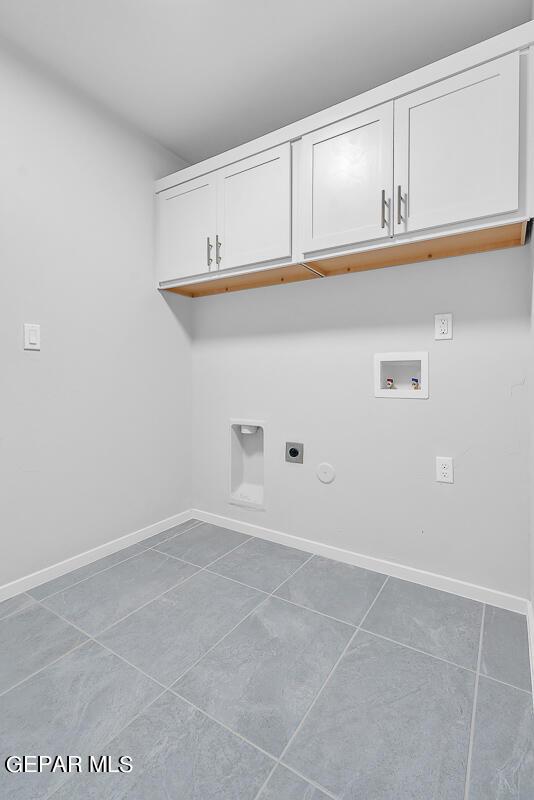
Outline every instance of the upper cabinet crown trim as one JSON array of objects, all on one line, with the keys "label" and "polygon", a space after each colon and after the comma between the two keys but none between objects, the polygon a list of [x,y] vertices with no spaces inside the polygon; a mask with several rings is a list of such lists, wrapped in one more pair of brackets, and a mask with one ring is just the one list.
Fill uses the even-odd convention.
[{"label": "upper cabinet crown trim", "polygon": [[357,96],[218,155],[212,157],[156,181],[156,194],[184,182],[216,170],[284,143],[298,139],[315,130],[404,95],[509,53],[529,46],[534,43],[534,20],[495,36],[490,39],[416,70]]}]

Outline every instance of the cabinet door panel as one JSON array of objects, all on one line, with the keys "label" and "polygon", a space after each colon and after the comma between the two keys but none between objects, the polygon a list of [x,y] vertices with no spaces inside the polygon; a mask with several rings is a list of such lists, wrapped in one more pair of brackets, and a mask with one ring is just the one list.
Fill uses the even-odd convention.
[{"label": "cabinet door panel", "polygon": [[401,222],[395,208],[395,233],[413,231],[513,211],[518,208],[519,116],[519,54],[514,53],[403,97],[395,102],[395,199],[398,207],[399,185]]},{"label": "cabinet door panel", "polygon": [[209,272],[208,255],[208,236],[213,247],[211,269],[215,268],[214,250],[216,227],[216,180],[214,174],[210,174],[164,191],[158,195],[158,223],[157,240],[158,260],[158,278],[160,282],[178,279],[187,276]]},{"label": "cabinet door panel", "polygon": [[291,163],[290,144],[288,143],[218,170],[217,175],[218,186],[217,219],[217,230],[221,244],[220,249],[220,269],[225,269],[279,259],[289,259],[291,255]]},{"label": "cabinet door panel", "polygon": [[[393,167],[393,103],[389,102],[303,137],[302,154],[302,193],[301,214],[302,250],[306,252],[346,245],[389,236]],[[383,208],[382,192],[389,207]]]}]

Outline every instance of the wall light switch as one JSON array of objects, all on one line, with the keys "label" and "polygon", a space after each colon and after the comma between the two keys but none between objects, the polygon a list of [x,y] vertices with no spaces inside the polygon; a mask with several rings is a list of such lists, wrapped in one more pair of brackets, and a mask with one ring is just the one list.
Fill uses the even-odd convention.
[{"label": "wall light switch", "polygon": [[452,320],[452,313],[435,314],[435,340],[452,339],[452,329],[453,325]]},{"label": "wall light switch", "polygon": [[35,323],[24,323],[24,350],[41,350],[41,342],[40,325]]},{"label": "wall light switch", "polygon": [[454,474],[453,461],[452,457],[436,457],[436,482],[454,483]]}]

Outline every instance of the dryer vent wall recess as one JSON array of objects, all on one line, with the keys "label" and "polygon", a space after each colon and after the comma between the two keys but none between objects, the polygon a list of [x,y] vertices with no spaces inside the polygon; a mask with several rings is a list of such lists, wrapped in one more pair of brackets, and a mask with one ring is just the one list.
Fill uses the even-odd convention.
[{"label": "dryer vent wall recess", "polygon": [[264,427],[262,422],[246,420],[232,420],[230,424],[230,504],[257,509],[264,509]]}]

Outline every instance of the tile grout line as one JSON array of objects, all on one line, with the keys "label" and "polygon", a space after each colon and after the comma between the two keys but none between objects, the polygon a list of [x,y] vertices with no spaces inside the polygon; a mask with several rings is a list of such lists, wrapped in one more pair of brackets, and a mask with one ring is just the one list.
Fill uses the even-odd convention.
[{"label": "tile grout line", "polygon": [[[178,557],[157,550],[156,546],[149,548],[159,553],[191,566],[197,570],[195,573],[169,589],[158,595],[141,606],[100,631],[94,636],[99,636],[114,626],[152,602],[163,597],[166,593],[170,592],[183,585],[200,572],[204,571],[235,583],[255,591],[268,597],[273,596],[285,603],[307,610],[336,622],[347,625],[356,629],[359,627],[363,632],[390,642],[397,645],[436,659],[455,667],[469,672],[476,673],[476,668],[467,667],[429,652],[368,629],[354,623],[333,616],[326,613],[275,594],[284,584],[293,578],[294,572],[278,586],[273,592],[269,593],[259,588],[230,577],[221,574],[211,569],[212,565],[223,558],[244,545],[250,539],[255,537],[248,537],[246,541],[241,543],[231,550],[214,560],[204,567],[200,567],[192,562],[187,561]],[[531,691],[483,673],[479,673],[483,677],[527,694],[532,695]],[[12,613],[3,618],[0,622],[2,622],[10,617],[23,612],[32,606],[30,606]],[[52,611],[43,603],[50,597],[54,595],[50,595],[40,600],[32,599],[34,603],[42,603],[47,610]],[[312,556],[297,569],[298,570],[316,556],[313,553]],[[83,629],[75,626],[87,636],[91,637],[93,636]],[[190,528],[175,536],[177,537],[193,529],[194,528]],[[66,623],[73,625],[65,618],[63,618]],[[124,560],[129,560],[136,556],[132,556]],[[102,572],[112,568],[112,566],[101,571]],[[175,680],[178,680],[183,676],[181,675]],[[79,582],[85,582],[88,578]],[[69,589],[73,587],[66,587]]]},{"label": "tile grout line", "polygon": [[0,697],[2,697],[20,686],[40,673],[45,669],[53,665],[59,661],[64,657],[72,653],[89,642],[90,638],[86,632],[75,626],[72,626],[87,638],[40,668],[8,688],[0,692]]},{"label": "tile grout line", "polygon": [[[89,639],[121,660],[129,666],[145,676],[149,680],[153,682],[162,688],[162,692],[158,695],[130,720],[112,738],[115,738],[139,716],[166,692],[170,691],[173,695],[178,697],[202,714],[251,746],[263,753],[272,760],[272,755],[240,734],[230,728],[224,723],[213,717],[208,713],[181,695],[177,691],[172,688],[167,686],[134,665],[125,658],[114,652],[112,649],[101,643],[92,636],[89,635]],[[364,615],[359,625],[351,636],[341,655],[332,669],[312,704],[311,704],[301,722],[288,742],[282,753],[275,763],[266,780],[259,789],[260,794],[278,765],[281,764],[288,770],[322,791],[329,797],[335,800],[335,796],[319,784],[303,775],[296,770],[282,762],[282,759],[299,730],[319,697],[337,666],[350,646],[356,635],[361,628],[372,608],[378,599],[387,582],[387,577],[376,595],[373,601]],[[289,578],[286,579],[278,586],[233,628],[233,630],[251,614],[262,605],[288,580],[308,563],[314,557],[313,554],[300,565]],[[196,665],[197,661],[173,682],[176,683],[190,669]],[[212,646],[214,647],[228,635],[233,631],[229,631],[222,638]],[[68,624],[72,624],[56,612],[51,612],[61,618]],[[82,633],[87,636],[86,632],[74,625],[72,626],[76,628]],[[181,582],[185,584],[193,575]],[[87,640],[76,647],[75,649],[87,643]],[[200,661],[209,651],[208,649],[199,660]],[[60,787],[55,787],[54,792],[58,791]],[[313,609],[307,609],[307,607],[302,607],[303,609],[313,611]],[[285,602],[284,598],[275,598]],[[193,574],[198,574],[202,569]],[[340,622],[344,621],[334,620]],[[256,797],[258,799],[259,793]]]},{"label": "tile grout line", "polygon": [[[259,603],[229,631],[227,632],[190,667],[182,673],[167,686],[148,674],[138,667],[134,665],[125,658],[97,639],[96,636],[100,636],[104,631],[101,631],[93,635],[69,620],[56,611],[48,608],[42,601],[35,601],[41,606],[64,622],[77,630],[85,636],[86,640],[80,643],[52,661],[42,667],[13,686],[0,693],[0,697],[23,683],[30,678],[36,675],[59,660],[90,641],[92,641],[122,660],[130,666],[140,672],[151,680],[157,683],[166,690],[172,690],[171,687],[184,676],[186,672],[194,666],[218,644],[247,618],[260,606],[268,600],[272,595],[272,593],[268,595]],[[197,572],[185,579],[180,583],[168,590],[169,591],[182,585],[201,572],[203,568],[199,568]],[[311,556],[295,570],[294,574],[306,564],[313,556]],[[153,599],[157,599],[167,592],[165,592]],[[273,593],[280,587],[277,586],[273,591]],[[149,601],[146,605],[153,601]]]},{"label": "tile grout line", "polygon": [[288,599],[275,594],[274,597],[278,600],[306,611],[310,611],[314,613],[338,623],[351,627],[355,629],[359,627],[357,624],[335,617],[326,613],[310,607],[295,602]]},{"label": "tile grout line", "polygon": [[225,576],[210,569],[206,567],[202,570],[214,576],[233,582],[246,588],[251,589],[262,594],[269,595],[269,592],[263,590],[239,580]]},{"label": "tile grout line", "polygon": [[[270,761],[275,761],[274,767],[268,777],[269,778],[278,765],[278,761],[274,755],[263,749],[263,748],[215,717],[197,705],[174,689],[170,688],[171,693],[204,716],[244,742],[268,757]],[[316,788],[320,790],[333,800],[338,800],[335,796],[315,781],[307,778],[293,768],[283,764],[284,768],[305,780]],[[265,785],[265,783],[260,788],[261,792]],[[259,796],[257,794],[254,800]]]},{"label": "tile grout line", "polygon": [[[265,598],[257,605],[239,622],[229,631],[214,644],[212,648],[204,653],[198,661],[186,670],[177,678],[173,682],[170,686],[167,686],[154,677],[149,675],[141,669],[133,664],[124,657],[120,655],[107,646],[88,634],[80,628],[74,625],[73,626],[89,638],[76,647],[79,647],[91,641],[104,649],[114,656],[118,658],[130,667],[140,673],[149,680],[162,688],[162,692],[159,694],[145,706],[115,734],[102,745],[103,748],[117,737],[136,719],[142,714],[154,703],[167,692],[171,692],[176,697],[183,701],[216,724],[222,727],[232,734],[239,738],[250,746],[261,752],[271,760],[275,757],[243,736],[230,728],[225,724],[213,717],[208,713],[177,692],[171,687],[190,669],[191,669],[221,641],[237,627],[260,606],[267,601],[278,588],[284,583],[286,578],[282,583],[275,587],[272,593]],[[292,573],[291,577],[313,558],[313,553]],[[67,780],[55,788],[52,795],[46,796],[50,799],[61,787],[65,785]],[[51,612],[67,623],[72,624],[57,612]],[[46,669],[47,665],[41,669]],[[199,571],[202,571],[202,567]]]},{"label": "tile grout line", "polygon": [[[136,719],[148,710],[147,709],[167,692],[169,688],[156,679],[146,673],[123,657],[119,655],[109,648],[63,617],[58,612],[52,611],[56,616],[75,628],[88,637],[86,640],[54,661],[38,670],[34,675],[42,671],[55,662],[68,655],[75,650],[91,642],[106,651],[126,664],[135,671],[141,674],[151,682],[160,687],[163,690],[153,698],[110,738],[105,741],[100,747],[104,748],[117,737]],[[67,779],[52,790],[52,794],[47,794],[46,800],[52,797],[63,786],[67,783]],[[25,678],[21,683],[29,678]],[[6,690],[11,692],[11,689]]]},{"label": "tile grout line", "polygon": [[[467,667],[429,652],[405,643],[363,627],[363,622],[367,616],[367,611],[361,623],[357,624],[338,618],[316,609],[293,601],[276,594],[284,585],[292,579],[297,572],[317,555],[313,554],[276,588],[270,594],[264,590],[223,574],[211,569],[212,565],[245,544],[247,542],[242,542],[234,548],[216,559],[204,567],[199,567],[192,562],[185,561],[177,556],[169,556],[197,568],[198,571],[204,571],[233,582],[263,594],[274,597],[283,602],[311,612],[345,625],[361,630],[363,632],[390,642],[400,646],[430,657],[452,666],[472,673],[476,673],[476,668]],[[533,695],[531,691],[483,673],[479,673],[483,677],[509,687],[528,694]],[[379,590],[380,592],[385,584],[385,580]],[[257,538],[252,536],[246,540]],[[170,591],[178,587],[173,587]],[[163,551],[157,551],[163,554]],[[386,576],[387,579],[392,576]],[[486,605],[481,603],[482,606]]]},{"label": "tile grout line", "polygon": [[[181,675],[176,678],[170,686],[167,686],[157,679],[151,676],[103,643],[74,624],[57,612],[47,609],[68,624],[72,626],[88,638],[83,642],[76,646],[73,650],[86,644],[90,641],[106,650],[111,654],[119,659],[151,681],[161,687],[163,691],[140,711],[135,717],[130,720],[110,739],[101,746],[105,746],[115,738],[127,727],[131,724],[136,717],[143,713],[166,692],[169,691],[175,696],[179,698],[208,718],[248,744],[261,752],[272,760],[276,760],[274,756],[229,727],[224,723],[209,714],[182,695],[172,687],[191,669],[197,665],[203,658],[227,636],[231,634],[234,630],[262,605],[270,599],[278,589],[288,578],[274,588],[272,592],[268,595],[259,603],[229,631],[227,632],[192,665],[185,670]],[[298,572],[314,557],[312,553],[289,577],[293,577]],[[281,759],[277,760],[268,777],[269,778]],[[58,661],[73,651],[69,651],[55,660]],[[354,637],[358,629],[356,629],[349,639],[349,644]],[[40,672],[47,668],[51,664],[47,664],[35,673]],[[186,579],[182,582],[183,584],[203,569],[201,568],[198,572]],[[59,790],[60,786],[54,788],[54,793]],[[382,586],[375,599],[376,600],[383,587]],[[318,784],[316,784],[317,788],[324,789]],[[333,797],[328,791],[328,796]],[[11,691],[12,687],[5,692]],[[39,600],[35,602],[41,604]],[[21,683],[29,678],[25,678]],[[263,789],[264,783],[260,789]]]},{"label": "tile grout line", "polygon": [[389,580],[389,576],[386,577],[382,585],[378,591],[374,599],[370,605],[368,609],[363,616],[358,626],[358,631],[362,628],[369,614],[374,606]]},{"label": "tile grout line", "polygon": [[[269,600],[273,596],[275,591],[280,587],[276,585],[276,588],[264,598],[234,626],[222,636],[191,665],[186,669],[174,680],[169,688],[173,691],[172,687],[179,681],[205,657],[250,616]],[[291,577],[303,567],[313,556],[311,556],[293,572]]]},{"label": "tile grout line", "polygon": [[437,660],[452,666],[475,674],[476,672],[476,667],[472,668],[464,666],[429,652],[396,640],[368,629],[360,626],[361,631],[370,635],[392,643]]},{"label": "tile grout line", "polygon": [[[147,546],[146,549],[140,551],[132,555],[128,556],[122,560],[102,569],[98,570],[90,575],[77,581],[70,585],[49,594],[41,598],[35,598],[27,592],[22,593],[26,594],[30,597],[36,602],[40,602],[58,594],[64,591],[66,591],[82,583],[99,574],[101,574],[137,556],[150,550],[154,550],[156,548],[153,546]],[[198,522],[180,533],[175,534],[168,539],[163,541],[168,541],[171,539],[181,535],[193,529],[203,523]],[[132,544],[126,547],[136,546],[134,544],[143,544],[143,539],[141,542]],[[65,576],[57,576],[59,577],[51,580],[57,580]],[[95,562],[91,562],[85,566],[90,566],[91,563],[97,563]],[[101,558],[106,558],[109,556],[104,556]],[[110,553],[109,555],[114,555],[114,553]],[[82,569],[85,567],[81,567],[77,569]],[[65,575],[69,575],[68,571]],[[120,551],[114,551],[119,553]],[[33,588],[39,588],[38,586]],[[45,584],[41,585],[46,585],[46,581]]]},{"label": "tile grout line", "polygon": [[[160,598],[169,592],[175,589],[184,585],[196,575],[203,571],[208,571],[207,567],[224,556],[220,556],[212,562],[211,562],[205,567],[199,567],[189,562],[181,562],[187,564],[196,568],[196,572],[171,587],[145,603],[141,606],[105,628],[94,635],[85,630],[75,623],[69,620],[65,617],[55,610],[48,607],[45,602],[51,595],[41,600],[37,600],[33,598],[35,604],[39,605],[46,610],[62,620],[62,621],[76,629],[86,637],[86,641],[79,644],[64,653],[57,658],[50,662],[49,662],[39,669],[27,676],[17,683],[11,686],[0,693],[0,697],[12,690],[16,688],[26,681],[38,674],[45,669],[58,661],[65,656],[69,654],[74,650],[86,643],[90,640],[95,642],[103,647],[107,649],[115,655],[128,663],[124,658],[114,651],[105,645],[100,642],[96,637],[101,635],[111,629],[112,627],[143,608],[148,605],[152,602]],[[267,600],[282,584],[277,585],[272,593],[268,594],[262,590],[256,589],[245,584],[240,584],[254,590],[261,594],[266,594],[266,597],[259,603],[241,620],[237,624],[232,630],[225,633],[223,637],[216,642],[214,646],[220,642],[223,638],[231,632],[242,622],[255,610]],[[307,560],[300,565],[290,577],[291,577],[309,561],[314,557],[312,553]],[[188,667],[185,671],[178,676],[173,682],[174,683],[181,679],[185,673],[192,667]],[[226,555],[246,543],[242,542],[226,554]],[[200,660],[210,651],[208,650],[192,666],[196,666],[199,660]],[[168,556],[172,558],[177,561],[183,561],[174,556]],[[110,567],[100,572],[103,572],[107,571],[113,567]],[[193,529],[191,528],[182,532],[184,533]],[[134,667],[141,672],[143,672],[138,667]],[[88,579],[85,579],[80,582],[81,583]],[[170,689],[170,685],[169,687],[165,687],[166,689]],[[225,576],[217,576],[223,578]],[[234,580],[232,579],[228,579],[224,578],[227,580]],[[147,677],[151,677],[144,673]],[[281,583],[285,583],[286,578],[285,580]],[[163,555],[168,555],[166,554],[160,553]],[[176,535],[182,535],[181,533]],[[123,561],[118,563],[124,563]],[[94,574],[100,574],[99,572]],[[237,581],[233,582],[241,583]],[[134,666],[132,663],[130,666]],[[217,573],[212,573],[218,575]],[[151,678],[153,680],[157,679]],[[132,556],[132,558],[136,556]],[[69,589],[72,587],[68,587]]]},{"label": "tile grout line", "polygon": [[223,554],[207,564],[203,568],[209,567],[221,560],[227,556],[231,553],[247,544],[250,540],[255,538],[249,535],[243,534],[242,535],[246,536],[246,539],[227,552]]},{"label": "tile grout line", "polygon": [[[86,644],[91,642],[104,649],[114,656],[118,658],[132,668],[157,685],[165,691],[169,690],[170,688],[157,679],[149,675],[141,669],[133,664],[124,657],[114,652],[111,648],[97,640],[96,638],[88,634],[84,634],[88,636],[88,640],[81,644]],[[67,619],[62,616],[57,612],[53,612],[57,617],[70,624]],[[75,625],[73,626],[82,633],[86,633],[81,629]],[[44,670],[47,667],[43,667]]]},{"label": "tile grout line", "polygon": [[512,689],[519,691],[532,697],[532,692],[530,691],[506,682],[484,673],[480,672],[480,678],[489,680]]},{"label": "tile grout line", "polygon": [[[174,555],[158,549],[159,545],[154,545],[151,549],[158,553],[178,560],[191,565],[203,570],[206,569],[228,555],[241,547],[254,537],[248,537],[245,540],[215,559],[204,565],[195,564],[195,563],[179,556]],[[171,537],[169,541],[176,537]],[[190,532],[190,529],[185,532]],[[164,544],[167,542],[161,542]]]},{"label": "tile grout line", "polygon": [[[304,563],[300,565],[295,572],[291,574],[288,578],[284,579],[281,584],[274,589],[273,592],[278,592],[285,584],[289,582],[300,569],[306,564],[315,558],[317,554],[311,553],[308,559]],[[300,551],[303,552],[308,552],[306,551]]]},{"label": "tile grout line", "polygon": [[475,728],[478,693],[479,682],[484,630],[484,625],[486,608],[486,604],[483,605],[479,637],[479,644],[475,680],[469,740],[465,779],[464,796],[464,800],[468,800],[470,791],[470,780]]},{"label": "tile grout line", "polygon": [[[164,689],[159,694],[140,709],[129,722],[125,725],[113,736],[101,745],[102,750],[124,731],[126,727],[127,727],[137,720],[140,716],[146,712],[148,708],[160,699],[168,690]],[[51,791],[52,792],[47,794],[44,800],[49,800],[63,787],[67,784],[70,779],[70,775],[67,775],[65,781],[63,781]]]},{"label": "tile grout line", "polygon": [[[214,564],[223,559],[228,555],[245,545],[249,540],[256,538],[251,536],[231,550],[206,565],[201,567],[193,562],[187,560],[178,556],[173,555],[157,549],[156,545],[152,549],[159,553],[170,557],[194,567],[200,571],[204,571],[233,582],[266,595],[272,594],[280,589],[287,581],[291,579],[295,573],[293,573],[271,592],[264,590],[240,580],[228,576],[218,572],[212,568]],[[304,563],[306,563],[315,556],[312,554]],[[325,616],[331,616],[318,611],[316,612]],[[286,602],[293,602],[279,597]],[[299,606],[302,608],[309,608],[306,606]],[[291,603],[294,605],[300,605],[296,603]],[[343,620],[336,620],[342,622],[346,622]],[[296,572],[303,564],[298,567]],[[331,617],[333,620],[338,618]],[[344,623],[348,625],[353,623]]]},{"label": "tile grout line", "polygon": [[174,691],[173,687],[177,683],[191,670],[194,668],[216,647],[240,625],[244,622],[256,611],[270,599],[271,595],[268,595],[257,604],[237,623],[230,630],[225,633],[208,649],[192,664],[182,671],[172,682],[169,687],[170,691]]},{"label": "tile grout line", "polygon": [[[130,616],[136,613],[153,602],[161,598],[166,594],[180,587],[189,581],[193,577],[201,572],[206,570],[206,567],[200,567],[191,562],[187,562],[177,557],[158,551],[157,550],[158,554],[195,568],[195,572],[185,578],[152,598],[130,612],[99,631],[95,636],[100,636],[116,625],[122,622]],[[229,553],[241,546],[244,542],[227,552]],[[93,635],[84,631],[88,635],[92,637]],[[189,529],[183,533],[188,532],[193,529]],[[148,548],[154,551],[155,548]],[[215,562],[210,562],[209,566]],[[45,604],[44,608],[49,608]],[[68,618],[64,620],[68,623]],[[178,537],[183,534],[177,534]],[[48,598],[43,599],[47,600]]]},{"label": "tile grout line", "polygon": [[254,798],[254,800],[260,800],[261,793],[268,783],[278,765],[282,764],[286,766],[282,760],[286,754],[294,740],[303,726],[306,720],[319,699],[333,674],[349,649],[365,620],[382,592],[388,581],[388,575],[384,581],[366,612],[363,616],[358,626],[351,635],[347,643],[325,679],[315,697],[308,707],[296,728],[283,749],[275,765],[272,769],[264,783]]},{"label": "tile grout line", "polygon": [[[234,548],[216,559],[204,567],[200,567],[192,563],[171,555],[158,551],[162,555],[166,555],[173,559],[189,565],[196,568],[196,572],[171,587],[145,603],[136,609],[100,631],[94,636],[85,630],[46,605],[46,602],[51,595],[38,600],[28,595],[32,602],[29,606],[6,616],[0,622],[25,611],[35,605],[40,605],[48,611],[54,614],[63,620],[66,624],[70,625],[79,631],[89,639],[101,644],[95,637],[101,635],[120,622],[166,594],[185,584],[193,577],[204,571],[248,588],[266,596],[263,601],[254,607],[240,622],[244,621],[250,614],[266,601],[269,597],[273,596],[280,601],[303,609],[356,629],[360,629],[366,633],[377,637],[436,659],[455,667],[471,672],[476,672],[472,669],[456,663],[390,638],[367,629],[363,628],[363,623],[375,602],[370,607],[366,613],[361,623],[357,626],[350,622],[332,616],[307,606],[299,604],[279,596],[275,594],[285,583],[292,579],[294,575],[316,556],[312,554],[287,578],[270,593],[258,588],[215,572],[210,569],[211,565],[222,559],[227,555],[244,545],[246,542],[256,537],[249,537],[243,542],[242,542]],[[61,658],[81,646],[84,642],[73,648],[29,675],[17,683],[0,692],[0,697],[19,686],[23,683],[36,675],[48,666],[54,664]],[[480,673],[481,676],[497,683],[527,694],[533,696],[530,691],[498,679],[492,676]],[[191,667],[189,667],[172,682],[174,683],[181,679],[187,671],[197,664],[209,651],[208,649]],[[203,523],[197,522],[195,525],[169,538],[174,538],[192,530]],[[93,574],[99,574],[113,568],[117,564]],[[82,583],[94,575],[77,582]],[[222,638],[232,632],[236,626],[232,630],[227,632]],[[126,561],[137,556],[134,555],[124,560]],[[385,581],[378,593],[380,593],[385,585]],[[71,586],[59,591],[67,591]],[[116,656],[120,655],[111,650]],[[153,547],[148,549],[154,550],[157,548]],[[377,593],[375,600],[379,598]],[[213,647],[221,641],[221,638]]]},{"label": "tile grout line", "polygon": [[[381,638],[401,646],[429,656],[463,670],[475,673],[475,689],[474,693],[469,746],[466,773],[465,800],[468,800],[471,763],[472,757],[479,680],[480,676],[485,677],[491,680],[530,695],[530,691],[512,685],[491,676],[484,675],[480,672],[486,604],[482,604],[483,610],[480,628],[478,653],[476,670],[471,669],[426,652],[373,632],[364,628],[364,623],[387,583],[389,578],[387,576],[358,626],[339,619],[286,599],[274,595],[284,584],[292,579],[294,575],[314,558],[314,554],[310,555],[289,577],[284,579],[272,592],[268,594],[262,590],[212,571],[211,565],[222,559],[227,555],[242,546],[253,537],[248,537],[246,540],[204,567],[199,567],[174,556],[170,557],[188,564],[196,568],[195,572],[175,586],[167,590],[139,608],[125,616],[129,616],[158,598],[184,584],[200,572],[205,571],[244,586],[267,596],[259,603],[229,631],[225,634],[190,667],[174,680],[171,686],[167,686],[155,678],[149,675],[107,646],[99,642],[96,638],[45,605],[42,601],[46,601],[51,595],[41,600],[37,600],[28,595],[33,602],[42,606],[65,622],[78,630],[88,638],[76,646],[25,678],[20,682],[0,693],[1,697],[16,688],[45,669],[84,645],[92,641],[118,658],[133,669],[142,674],[149,680],[161,687],[162,691],[145,706],[115,734],[112,738],[116,737],[126,728],[130,725],[154,703],[168,691],[182,700],[218,725],[275,761],[274,765],[266,779],[255,796],[254,800],[258,800],[277,767],[280,765],[318,789],[334,800],[338,797],[316,782],[302,774],[292,767],[286,764],[282,760],[315,704],[326,687],[336,669],[360,630],[367,634]],[[274,596],[278,600],[331,619],[336,622],[346,625],[355,629],[341,655],[330,672],[315,698],[306,712],[278,759],[229,727],[225,724],[197,706],[177,691],[172,688],[173,684],[179,681],[189,670],[194,668],[201,660],[227,636],[270,598]],[[194,525],[176,536],[177,537],[198,527]],[[54,795],[64,783],[52,790]],[[21,612],[13,612],[13,614],[7,615],[6,619]],[[110,567],[93,574],[99,574],[113,567]],[[126,561],[136,556],[130,556]],[[112,625],[118,624],[120,620]],[[148,549],[157,549],[153,547]],[[170,554],[160,553],[164,555]]]},{"label": "tile grout line", "polygon": [[[27,605],[22,608],[17,609],[11,612],[0,618],[0,624],[14,616],[23,612],[30,608],[34,604],[38,602],[38,601],[26,592],[22,592],[18,595],[16,595],[13,597],[24,596],[33,602],[31,602]],[[7,600],[1,602],[7,602],[14,598],[8,598]]]},{"label": "tile grout line", "polygon": [[[4,695],[23,684],[25,681],[29,680],[37,675],[48,667],[53,665],[64,657],[70,654],[79,648],[91,641],[108,650],[124,661],[127,661],[123,657],[116,653],[96,639],[95,637],[100,635],[104,632],[108,630],[110,626],[94,635],[93,635],[62,615],[57,611],[46,606],[44,601],[49,598],[43,598],[43,600],[35,600],[36,604],[41,606],[44,609],[78,631],[86,637],[85,641],[82,642],[77,645],[46,664],[39,669],[27,676],[17,683],[0,693],[0,697],[4,696]],[[180,586],[188,581],[202,570],[199,570],[186,578],[181,582],[172,587],[167,591],[171,591],[179,586]],[[143,671],[137,667],[134,668],[141,672]],[[150,679],[160,683],[152,677]],[[162,596],[160,594],[155,600]],[[151,601],[147,603],[143,605],[148,605]],[[144,673],[143,673],[146,677],[150,677]],[[129,664],[133,667],[135,665]],[[169,687],[163,687],[167,689]]]},{"label": "tile grout line", "polygon": [[339,798],[334,794],[319,783],[307,777],[296,769],[290,766],[285,763],[279,763],[275,767],[281,766],[282,768],[287,770],[306,782],[315,788],[319,790],[329,798],[332,800],[339,800]]},{"label": "tile grout line", "polygon": [[46,601],[50,598],[46,598],[42,601],[38,601],[43,605],[43,607],[61,617],[64,621],[80,630],[91,638],[102,635],[115,625],[123,621],[130,616],[161,597],[168,592],[172,591],[186,583],[202,570],[198,569],[193,573],[170,587],[133,610],[104,628],[95,634],[90,633],[60,614],[54,609],[50,608],[46,605]]},{"label": "tile grout line", "polygon": [[247,738],[242,734],[229,727],[227,724],[219,720],[184,696],[175,690],[171,688],[169,690],[173,695],[204,716],[247,744],[267,757],[272,761],[277,758],[264,749]]}]

